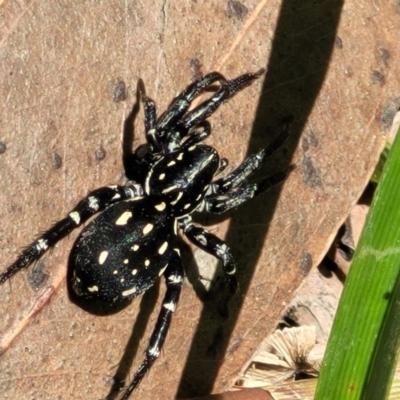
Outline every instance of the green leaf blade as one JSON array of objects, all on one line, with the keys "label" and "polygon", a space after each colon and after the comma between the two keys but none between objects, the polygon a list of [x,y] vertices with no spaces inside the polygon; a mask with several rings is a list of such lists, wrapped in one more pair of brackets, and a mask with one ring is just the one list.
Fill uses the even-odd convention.
[{"label": "green leaf blade", "polygon": [[317,388],[315,400],[348,399],[386,399],[390,389],[390,384],[396,364],[399,345],[400,309],[400,287],[399,283],[400,269],[400,135],[397,135],[386,164],[369,213],[365,227],[350,270],[335,319]]}]

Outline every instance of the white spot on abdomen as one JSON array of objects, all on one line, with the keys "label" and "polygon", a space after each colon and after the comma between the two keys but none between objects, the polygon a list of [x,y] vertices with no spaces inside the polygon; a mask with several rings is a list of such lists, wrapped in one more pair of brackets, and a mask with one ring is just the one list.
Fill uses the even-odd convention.
[{"label": "white spot on abdomen", "polygon": [[165,271],[168,265],[167,263],[161,270],[160,270],[158,275],[161,276]]},{"label": "white spot on abdomen", "polygon": [[166,204],[163,202],[160,203],[156,205],[155,204],[155,208],[159,211],[163,211],[166,207]]},{"label": "white spot on abdomen", "polygon": [[175,205],[180,199],[183,195],[183,193],[182,192],[178,192],[176,199],[170,202],[171,205]]},{"label": "white spot on abdomen", "polygon": [[152,231],[154,227],[155,226],[151,223],[147,223],[149,224],[145,225],[142,231],[143,234],[146,235]]},{"label": "white spot on abdomen", "polygon": [[135,287],[132,288],[122,292],[122,296],[126,297],[127,296],[128,296],[137,292],[137,288]]},{"label": "white spot on abdomen", "polygon": [[132,216],[132,212],[130,211],[126,211],[121,215],[120,216],[115,223],[117,225],[126,225],[128,221]]},{"label": "white spot on abdomen", "polygon": [[180,187],[177,185],[171,185],[171,186],[166,188],[163,190],[162,191],[163,194],[165,194],[178,188]]},{"label": "white spot on abdomen", "polygon": [[102,251],[100,254],[98,261],[100,265],[104,264],[104,263],[106,260],[109,254],[109,252],[107,251]]},{"label": "white spot on abdomen", "polygon": [[166,240],[160,247],[158,250],[158,252],[160,255],[164,254],[168,247],[168,243]]}]

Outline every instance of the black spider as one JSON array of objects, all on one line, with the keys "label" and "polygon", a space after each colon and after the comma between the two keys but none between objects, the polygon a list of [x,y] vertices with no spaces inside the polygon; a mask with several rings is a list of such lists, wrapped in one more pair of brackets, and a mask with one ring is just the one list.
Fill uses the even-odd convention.
[{"label": "black spider", "polygon": [[[46,251],[95,214],[102,213],[84,228],[74,245],[70,255],[69,273],[71,289],[77,297],[90,300],[101,300],[111,304],[132,299],[149,289],[162,274],[165,278],[167,289],[157,321],[145,354],[145,358],[122,397],[127,399],[160,354],[181,290],[184,272],[181,261],[177,237],[179,228],[193,244],[222,261],[228,290],[227,299],[235,293],[238,286],[235,277],[235,264],[231,250],[224,242],[203,228],[193,224],[191,214],[196,211],[207,211],[213,213],[222,213],[243,203],[284,180],[290,168],[256,183],[249,183],[248,179],[255,170],[282,145],[288,134],[288,129],[284,130],[272,144],[244,161],[236,170],[213,181],[214,177],[226,168],[228,160],[220,158],[217,150],[204,144],[203,140],[210,135],[210,125],[206,120],[221,104],[257,79],[264,71],[249,73],[229,81],[217,72],[210,73],[191,84],[175,99],[167,110],[158,119],[154,102],[145,96],[140,88],[145,117],[146,144],[124,159],[128,183],[123,186],[114,185],[101,188],[90,193],[63,219],[42,235],[20,254],[17,260],[0,275],[1,285],[16,273],[40,258]],[[217,82],[221,83],[219,89],[207,100],[189,111],[192,101],[203,91]]]}]

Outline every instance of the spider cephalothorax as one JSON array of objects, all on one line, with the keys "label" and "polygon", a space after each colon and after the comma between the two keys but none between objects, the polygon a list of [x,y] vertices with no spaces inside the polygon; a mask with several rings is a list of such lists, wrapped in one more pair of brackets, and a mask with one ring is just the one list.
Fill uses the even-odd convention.
[{"label": "spider cephalothorax", "polygon": [[[98,299],[111,304],[132,299],[149,289],[162,274],[165,278],[167,289],[155,327],[147,348],[145,359],[121,398],[127,399],[159,355],[168,330],[171,318],[178,301],[184,276],[177,237],[179,229],[194,244],[222,261],[222,265],[230,295],[236,291],[235,264],[231,250],[224,242],[203,228],[193,224],[191,214],[196,211],[222,213],[241,204],[284,180],[288,169],[255,183],[249,183],[248,179],[283,142],[287,136],[287,129],[269,146],[247,159],[232,172],[220,178],[214,179],[227,165],[227,159],[221,159],[216,149],[202,143],[211,131],[207,118],[225,101],[257,79],[263,71],[249,73],[228,81],[220,73],[213,72],[189,85],[171,104],[167,111],[157,118],[154,102],[141,93],[145,116],[146,145],[141,147],[129,157],[128,183],[122,186],[114,185],[94,190],[84,199],[64,218],[43,234],[19,255],[18,259],[0,275],[0,285],[11,278],[15,273],[36,261],[51,247],[95,214],[101,213],[84,228],[74,245],[70,255],[69,272],[71,288],[77,297],[89,300]],[[191,102],[205,89],[210,87],[215,81],[220,83],[219,89],[208,99],[190,111]]]}]

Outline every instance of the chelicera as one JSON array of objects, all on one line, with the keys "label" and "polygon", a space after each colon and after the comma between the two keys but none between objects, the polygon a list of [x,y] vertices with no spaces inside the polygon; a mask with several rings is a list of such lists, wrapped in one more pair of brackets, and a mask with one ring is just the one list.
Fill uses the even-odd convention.
[{"label": "chelicera", "polygon": [[[100,214],[84,228],[72,248],[69,266],[70,286],[75,296],[86,301],[100,300],[110,304],[120,303],[134,298],[148,290],[160,276],[165,276],[166,293],[142,363],[121,398],[127,399],[140,382],[159,355],[167,334],[172,315],[176,308],[180,295],[184,273],[179,250],[178,234],[179,230],[195,245],[221,260],[226,282],[227,299],[235,293],[238,287],[235,275],[235,263],[231,249],[220,239],[202,227],[194,225],[191,215],[195,212],[223,213],[266,191],[284,180],[290,168],[253,183],[248,182],[248,178],[282,145],[288,134],[287,126],[279,136],[266,148],[248,158],[232,172],[216,178],[227,167],[227,160],[220,157],[216,149],[203,143],[211,131],[207,118],[225,101],[260,77],[263,71],[242,75],[232,80],[227,80],[217,72],[210,73],[192,83],[174,100],[166,111],[157,118],[155,103],[141,91],[141,100],[144,107],[146,143],[124,159],[126,174],[128,181],[125,185],[106,186],[93,191],[63,218],[36,240],[0,275],[0,285],[37,260],[47,251],[76,228],[82,225],[96,214]],[[203,91],[212,87],[217,81],[220,87],[210,97],[191,110],[191,103]]]}]

